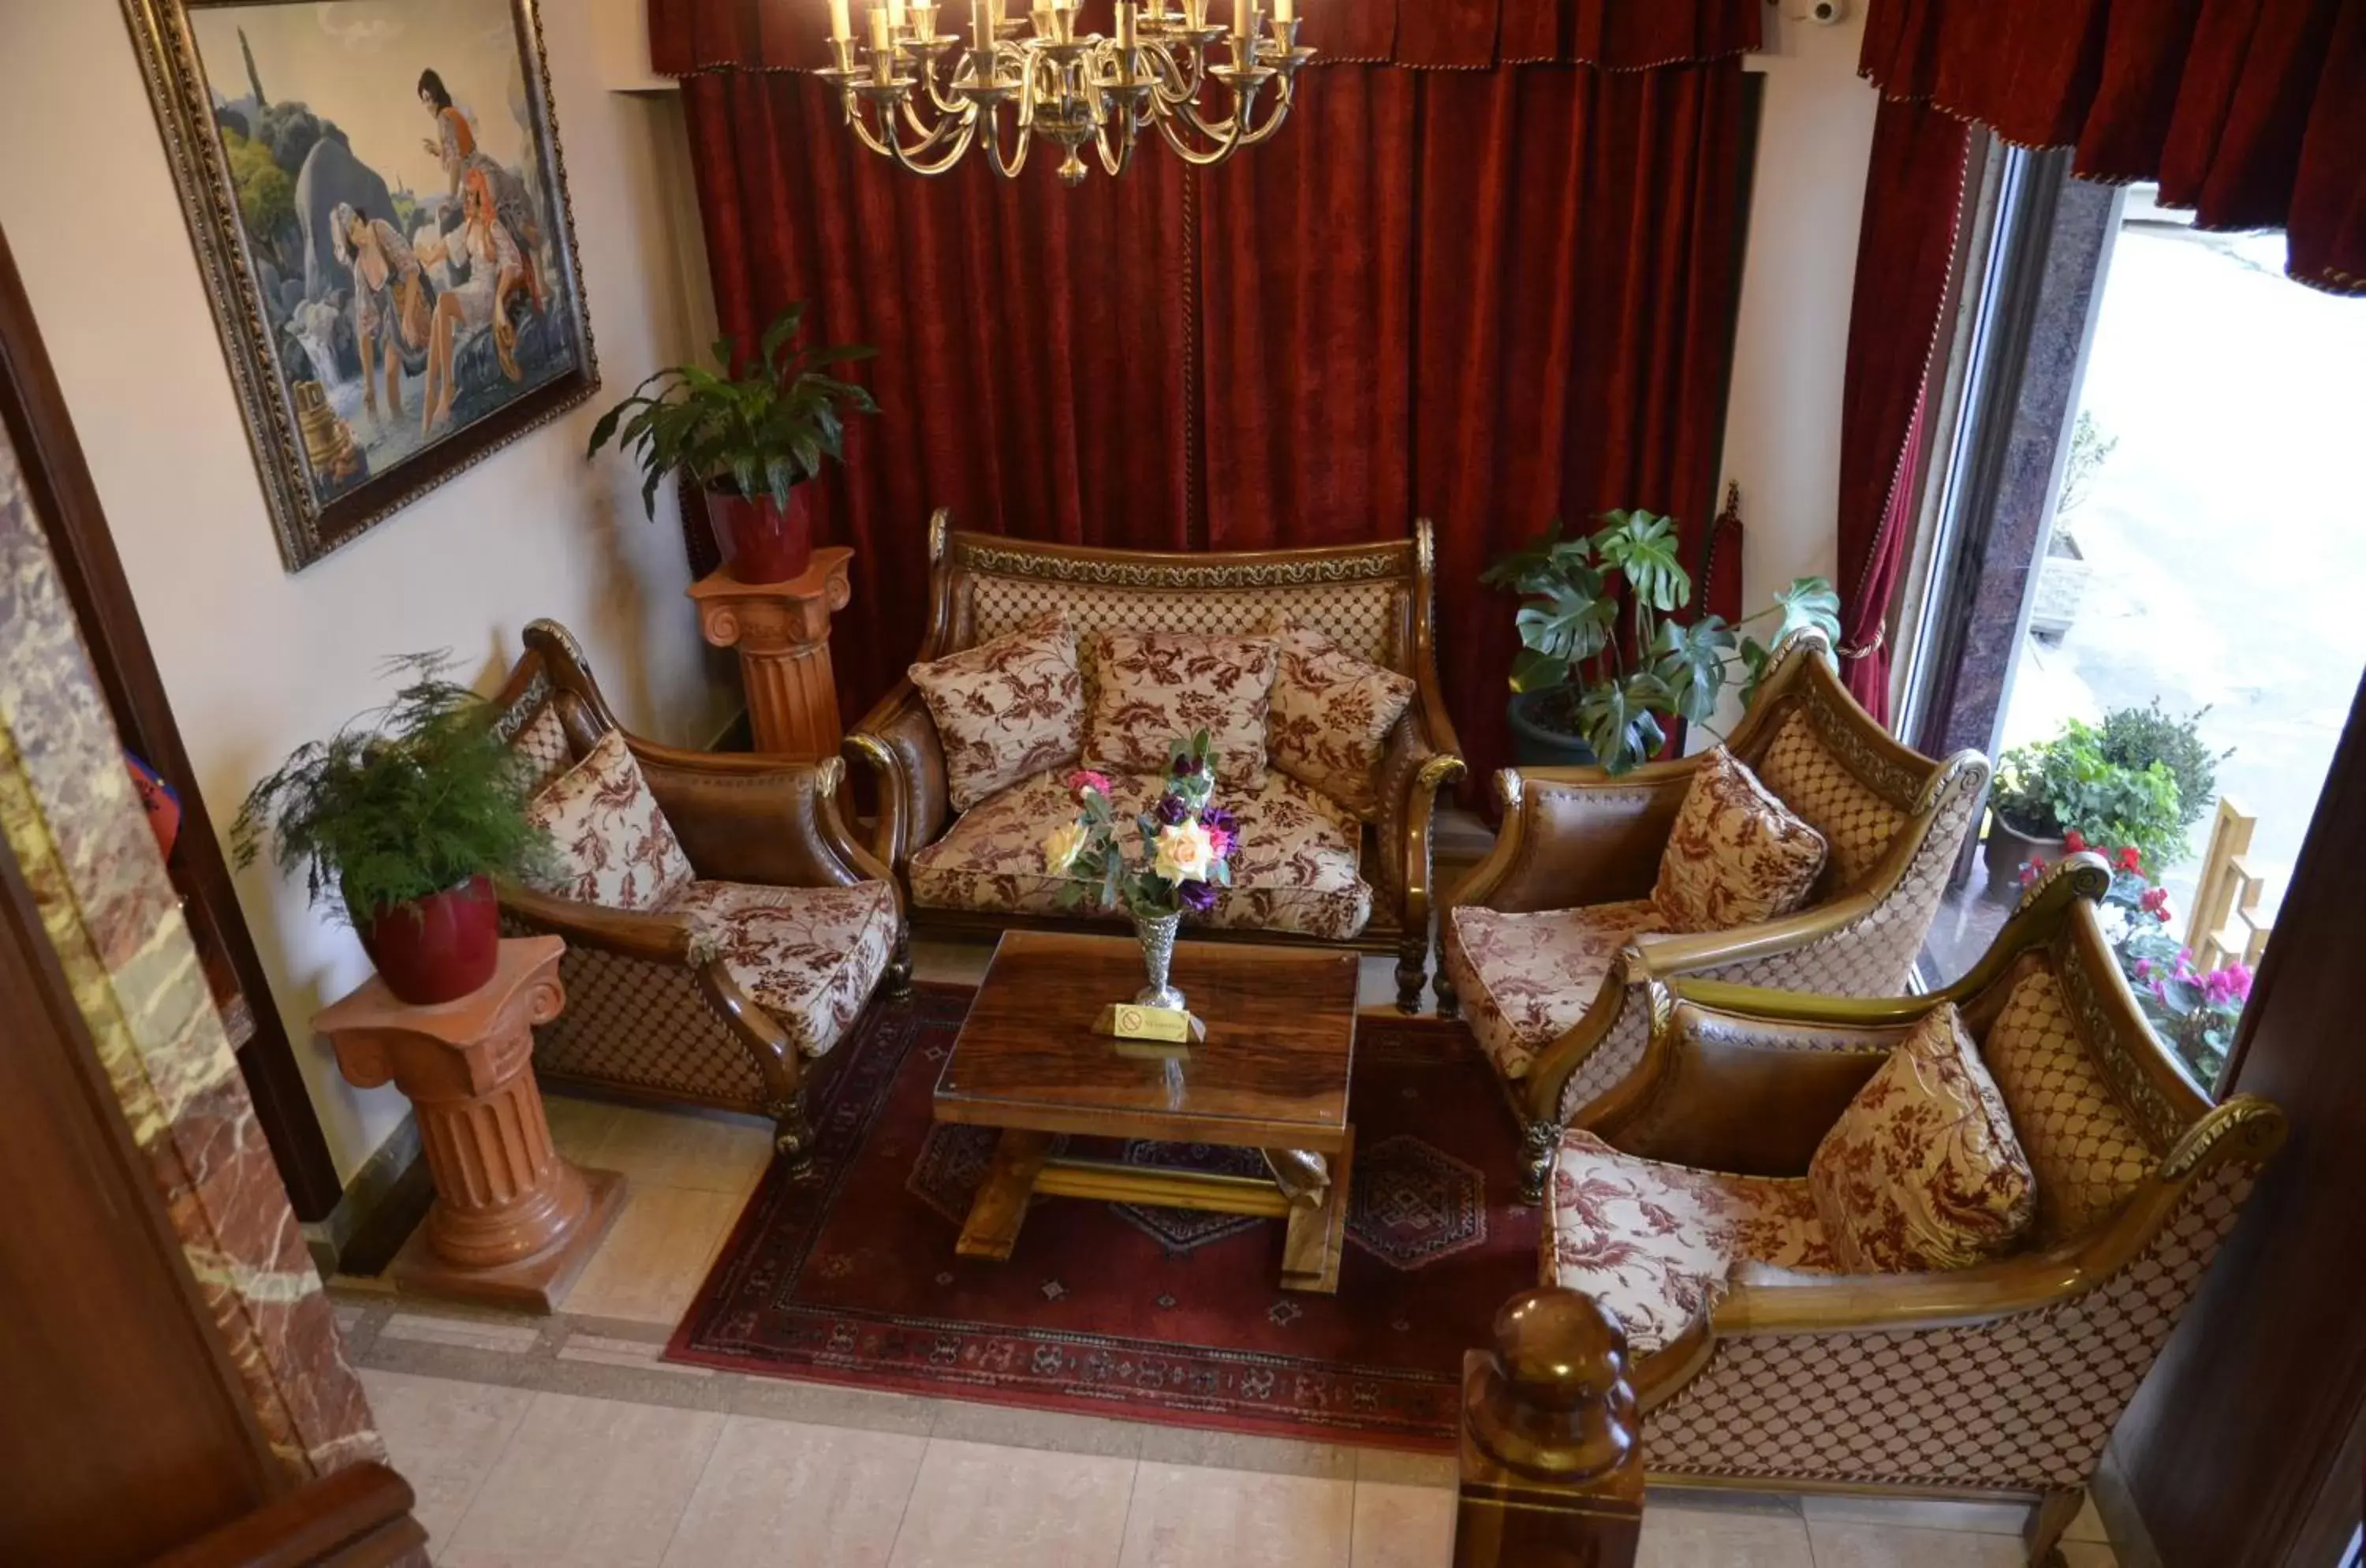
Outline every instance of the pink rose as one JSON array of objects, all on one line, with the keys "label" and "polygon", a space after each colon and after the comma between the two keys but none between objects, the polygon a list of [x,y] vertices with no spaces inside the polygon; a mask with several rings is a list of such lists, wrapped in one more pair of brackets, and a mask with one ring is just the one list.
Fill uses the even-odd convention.
[{"label": "pink rose", "polygon": [[1229,857],[1235,846],[1236,840],[1233,832],[1221,828],[1210,828],[1209,832],[1211,858],[1215,860],[1222,860]]},{"label": "pink rose", "polygon": [[1110,798],[1112,792],[1111,782],[1106,775],[1096,771],[1079,769],[1069,773],[1064,782],[1070,792],[1081,801],[1086,793],[1097,793],[1106,799]]}]

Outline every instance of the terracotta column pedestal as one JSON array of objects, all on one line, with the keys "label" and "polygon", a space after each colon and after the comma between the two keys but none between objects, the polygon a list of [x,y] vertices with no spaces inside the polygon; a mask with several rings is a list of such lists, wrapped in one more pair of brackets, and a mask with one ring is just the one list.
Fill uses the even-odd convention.
[{"label": "terracotta column pedestal", "polygon": [[850,547],[830,547],[815,549],[807,570],[795,580],[768,584],[743,583],[720,570],[690,586],[686,592],[698,605],[703,637],[713,646],[737,649],[756,750],[810,761],[837,756],[842,733],[828,642],[831,614],[849,604]]},{"label": "terracotta column pedestal", "polygon": [[594,1250],[623,1203],[625,1179],[614,1172],[580,1170],[557,1154],[531,1062],[533,1026],[558,1017],[565,999],[557,971],[565,942],[547,935],[502,941],[494,978],[467,998],[426,1008],[400,1002],[376,977],[313,1018],[313,1029],[331,1039],[343,1075],[358,1088],[392,1082],[413,1102],[437,1195],[427,1216],[393,1261],[398,1289],[551,1311]]}]

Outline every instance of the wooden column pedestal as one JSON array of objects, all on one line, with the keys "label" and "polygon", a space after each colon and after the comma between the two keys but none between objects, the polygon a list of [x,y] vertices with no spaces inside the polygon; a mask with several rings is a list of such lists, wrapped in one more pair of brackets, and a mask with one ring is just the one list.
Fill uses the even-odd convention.
[{"label": "wooden column pedestal", "polygon": [[686,592],[698,605],[702,634],[712,646],[737,649],[756,750],[811,761],[837,756],[842,733],[828,641],[831,614],[849,604],[851,548],[830,547],[815,549],[806,573],[787,581],[766,584],[741,583],[721,569],[690,586]]},{"label": "wooden column pedestal", "polygon": [[395,1258],[391,1272],[399,1289],[445,1297],[484,1300],[549,1313],[594,1250],[622,1205],[625,1182],[616,1172],[578,1169],[556,1152],[531,1060],[533,1025],[557,1018],[565,1002],[557,970],[565,943],[554,935],[503,940],[495,976],[476,993],[450,1003],[422,1008],[398,1001],[377,976],[314,1018],[313,1028],[331,1040],[344,1077],[360,1088],[392,1082],[413,1102],[436,1195],[427,1217]]},{"label": "wooden column pedestal", "polygon": [[1547,1288],[1515,1295],[1496,1315],[1494,1350],[1466,1353],[1459,1506],[1454,1563],[1467,1568],[1633,1568],[1646,1496],[1637,1399],[1628,1378],[1626,1337],[1615,1319],[1583,1292]]}]

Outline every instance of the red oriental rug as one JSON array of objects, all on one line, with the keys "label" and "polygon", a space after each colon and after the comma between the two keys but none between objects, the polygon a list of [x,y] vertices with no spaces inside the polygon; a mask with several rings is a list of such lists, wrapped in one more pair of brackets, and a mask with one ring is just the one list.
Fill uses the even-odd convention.
[{"label": "red oriental rug", "polygon": [[[1061,1198],[1038,1198],[1008,1261],[958,1258],[953,1243],[997,1135],[991,1129],[935,1125],[930,1099],[972,994],[966,987],[920,986],[908,1002],[876,1006],[860,1024],[814,1111],[819,1143],[815,1173],[793,1183],[775,1167],[759,1188],[666,1352],[666,1359],[740,1371],[1093,1415],[1335,1441],[1444,1449],[1455,1441],[1461,1355],[1488,1342],[1492,1315],[1508,1296],[1537,1282],[1537,1212],[1516,1203],[1515,1136],[1489,1068],[1459,1024],[1366,1018],[1358,1026],[1350,1114],[1357,1130],[1351,1209],[1338,1293],[1329,1297],[1279,1289],[1282,1222]],[[1076,1139],[1079,1151],[1137,1162],[1250,1169],[1255,1151]]]}]

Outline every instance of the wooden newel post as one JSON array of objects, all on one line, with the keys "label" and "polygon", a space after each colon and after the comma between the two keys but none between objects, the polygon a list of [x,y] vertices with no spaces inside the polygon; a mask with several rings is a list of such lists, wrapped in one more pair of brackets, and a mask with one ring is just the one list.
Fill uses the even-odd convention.
[{"label": "wooden newel post", "polygon": [[1549,1287],[1515,1295],[1496,1314],[1493,1351],[1470,1351],[1465,1356],[1459,1501],[1455,1559],[1456,1568],[1630,1568],[1635,1562],[1644,1506],[1644,1474],[1636,1398],[1628,1378],[1626,1336],[1615,1317],[1584,1293]]}]

